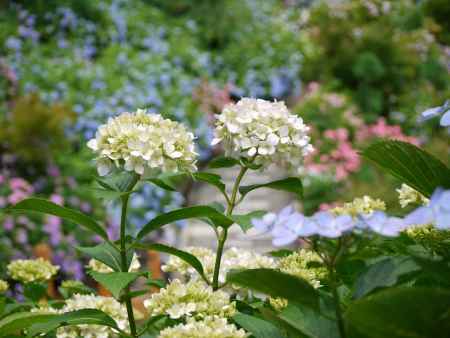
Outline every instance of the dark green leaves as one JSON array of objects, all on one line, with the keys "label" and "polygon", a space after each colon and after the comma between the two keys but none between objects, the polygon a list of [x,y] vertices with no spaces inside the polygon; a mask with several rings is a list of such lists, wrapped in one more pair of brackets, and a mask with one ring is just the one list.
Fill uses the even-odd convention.
[{"label": "dark green leaves", "polygon": [[234,223],[231,219],[227,217],[213,208],[208,206],[193,206],[195,207],[190,207],[178,209],[158,216],[145,225],[137,235],[137,240],[142,239],[146,235],[151,232],[158,229],[164,225],[175,222],[181,220],[192,218],[207,218],[210,222],[216,226],[220,226],[225,228],[228,227]]},{"label": "dark green leaves", "polygon": [[106,242],[93,247],[77,247],[76,249],[81,252],[105,264],[111,268],[115,271],[121,271],[121,259],[120,252],[110,243]]},{"label": "dark green leaves", "polygon": [[139,273],[133,272],[121,272],[101,273],[94,271],[90,271],[89,273],[98,283],[102,284],[105,288],[109,290],[113,296],[117,299],[119,299],[121,291],[131,283],[135,281],[139,277],[143,274]]},{"label": "dark green leaves", "polygon": [[236,323],[247,331],[251,333],[253,337],[258,338],[283,338],[284,336],[277,327],[273,324],[265,320],[256,317],[241,313],[237,313],[233,318]]},{"label": "dark green leaves", "polygon": [[289,304],[278,316],[279,319],[299,331],[312,338],[339,338],[337,325],[335,320],[325,317],[316,311],[305,306],[295,305]]},{"label": "dark green leaves", "polygon": [[314,307],[318,307],[318,295],[314,288],[306,281],[288,274],[276,270],[268,269],[249,269],[251,270],[235,271],[231,271],[227,276],[227,282],[258,291],[262,293],[267,294],[273,297],[280,297],[309,306]]},{"label": "dark green leaves", "polygon": [[27,331],[29,336],[34,336],[38,334],[42,334],[47,333],[56,329],[59,327],[73,325],[80,325],[85,324],[107,326],[112,328],[118,330],[117,324],[112,318],[102,311],[94,309],[84,309],[53,316],[33,324]]},{"label": "dark green leaves", "polygon": [[201,172],[197,173],[194,173],[193,176],[196,179],[204,182],[214,186],[220,191],[225,194],[225,188],[226,188],[225,184],[221,181],[221,176],[213,173]]},{"label": "dark green leaves", "polygon": [[433,192],[437,187],[450,188],[450,169],[438,159],[421,149],[409,143],[398,141],[391,140],[387,141],[380,141],[373,144],[363,151],[361,155],[370,160],[392,175],[421,193],[429,198]]},{"label": "dark green leaves", "polygon": [[200,261],[193,255],[185,251],[180,250],[172,247],[157,243],[151,244],[139,244],[134,244],[134,247],[140,249],[153,250],[170,254],[176,256],[187,263],[194,268],[205,281],[209,283],[204,273],[203,267]]},{"label": "dark green leaves", "polygon": [[104,239],[108,241],[108,236],[105,230],[94,220],[90,217],[78,211],[64,207],[58,205],[49,201],[43,199],[33,198],[29,198],[31,199],[26,199],[7,209],[7,212],[23,212],[23,211],[44,213],[60,217],[73,222],[84,227],[98,235]]},{"label": "dark green leaves", "polygon": [[450,338],[450,291],[441,289],[437,289],[404,287],[405,288],[394,288],[379,292],[373,295],[352,303],[346,312],[345,316],[349,329],[365,335],[363,337],[384,338],[409,338],[413,337],[418,338]]},{"label": "dark green leaves", "polygon": [[296,194],[298,198],[303,198],[303,188],[301,180],[299,178],[291,177],[288,178],[274,181],[267,183],[261,184],[257,184],[246,186],[240,186],[239,190],[242,196],[246,195],[248,193],[253,190],[261,188],[267,188],[289,192]]},{"label": "dark green leaves", "polygon": [[51,318],[55,316],[54,314],[44,314],[36,312],[26,312],[14,313],[0,320],[0,337],[9,337],[16,333],[28,328],[33,324],[42,322]]},{"label": "dark green leaves", "polygon": [[239,225],[244,232],[248,230],[253,227],[252,220],[254,218],[260,218],[266,214],[266,212],[261,210],[256,210],[258,211],[254,211],[247,214],[239,215],[233,215],[232,218],[235,222],[235,223]]},{"label": "dark green leaves", "polygon": [[393,286],[399,282],[401,277],[421,269],[410,257],[394,257],[384,259],[368,267],[368,268],[364,273],[360,275],[356,282],[353,298],[360,298],[368,294],[378,288]]},{"label": "dark green leaves", "polygon": [[179,186],[180,180],[185,177],[187,176],[187,173],[178,172],[176,173],[163,173],[155,177],[151,177],[145,180],[149,181],[163,189],[171,191],[177,191],[177,186]]},{"label": "dark green leaves", "polygon": [[223,156],[219,157],[218,157],[210,161],[208,165],[209,167],[210,168],[227,168],[235,166],[240,164],[239,160],[230,157],[226,157]]},{"label": "dark green leaves", "polygon": [[37,302],[42,299],[47,295],[47,284],[43,283],[28,283],[24,285],[24,296],[28,299],[34,302]]}]

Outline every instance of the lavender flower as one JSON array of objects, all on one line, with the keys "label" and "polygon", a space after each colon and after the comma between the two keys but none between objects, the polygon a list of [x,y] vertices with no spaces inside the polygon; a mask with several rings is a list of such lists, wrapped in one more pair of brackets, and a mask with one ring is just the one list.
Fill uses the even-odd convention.
[{"label": "lavender flower", "polygon": [[381,211],[376,211],[371,214],[363,215],[359,215],[359,221],[357,224],[358,228],[368,229],[383,236],[391,237],[395,237],[399,235],[401,231],[402,231],[406,228],[404,220],[401,218],[388,216],[387,214]]},{"label": "lavender flower", "polygon": [[441,106],[430,108],[421,113],[421,116],[418,120],[422,122],[435,117],[443,115],[442,116],[440,121],[440,125],[444,127],[449,127],[450,125],[450,100],[448,100]]},{"label": "lavender flower", "polygon": [[429,224],[434,223],[438,229],[450,229],[450,190],[444,190],[441,188],[437,188],[431,197],[428,205],[420,207],[415,210],[405,217],[405,224],[409,226],[412,225],[416,225]]}]

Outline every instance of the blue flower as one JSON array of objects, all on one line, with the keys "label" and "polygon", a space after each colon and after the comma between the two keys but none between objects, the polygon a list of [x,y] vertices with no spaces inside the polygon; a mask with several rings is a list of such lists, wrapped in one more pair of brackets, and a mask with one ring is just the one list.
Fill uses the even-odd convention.
[{"label": "blue flower", "polygon": [[444,190],[441,188],[437,188],[431,197],[428,205],[420,207],[415,210],[405,217],[405,223],[407,226],[412,225],[417,225],[434,223],[437,229],[450,229],[450,190]]},{"label": "blue flower", "polygon": [[395,237],[399,235],[406,227],[405,222],[402,218],[389,216],[385,213],[381,211],[376,211],[372,213],[364,215],[359,215],[359,221],[357,226],[364,229],[365,228],[369,229],[374,232],[384,236],[391,237]]},{"label": "blue flower", "polygon": [[315,214],[305,222],[305,228],[314,234],[330,238],[335,238],[339,237],[344,233],[352,229],[355,225],[353,218],[349,215],[342,215],[336,216],[330,212],[322,211]]},{"label": "blue flower", "polygon": [[450,100],[448,100],[441,106],[430,108],[421,113],[421,116],[419,120],[422,122],[435,117],[443,115],[442,116],[440,121],[440,125],[444,127],[449,127],[450,125]]}]

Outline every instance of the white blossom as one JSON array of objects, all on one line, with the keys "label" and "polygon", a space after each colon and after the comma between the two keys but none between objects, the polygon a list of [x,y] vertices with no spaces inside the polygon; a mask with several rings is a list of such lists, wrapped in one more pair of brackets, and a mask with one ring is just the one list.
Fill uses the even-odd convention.
[{"label": "white blossom", "polygon": [[227,319],[216,316],[212,316],[200,321],[193,318],[189,318],[186,323],[167,328],[161,331],[158,338],[245,338],[249,336],[243,329],[238,329],[235,325],[228,323]]},{"label": "white blossom", "polygon": [[429,200],[429,199],[424,196],[420,193],[406,184],[403,183],[400,188],[396,189],[399,195],[399,202],[402,208],[406,207],[410,204],[418,204],[423,205],[428,204]]},{"label": "white blossom", "polygon": [[89,140],[88,145],[97,155],[97,168],[100,176],[108,174],[115,166],[129,171],[133,171],[140,175],[147,171],[192,171],[197,169],[195,163],[197,155],[194,148],[194,135],[181,124],[156,114],[148,114],[143,110],[139,109],[134,113],[124,113],[114,118],[110,118],[107,123],[98,128],[95,139]]},{"label": "white blossom", "polygon": [[235,104],[229,104],[225,106],[221,114],[217,115],[215,134],[212,145],[222,143],[227,156],[243,157],[253,161],[265,167],[275,162],[294,170],[300,171],[303,157],[312,152],[313,148],[308,135],[309,127],[304,124],[302,119],[296,115],[290,114],[284,102],[272,102],[260,99],[244,98]]},{"label": "white blossom", "polygon": [[193,316],[197,318],[203,318],[207,316],[216,315],[223,317],[230,317],[235,314],[235,304],[230,302],[229,295],[221,290],[213,291],[212,288],[200,280],[192,280],[185,284],[176,278],[164,288],[157,293],[152,294],[151,298],[144,301],[144,305],[151,316],[163,314],[167,314],[173,319],[178,319],[186,316],[188,317]]},{"label": "white blossom", "polygon": [[[66,304],[62,309],[57,311],[58,313],[62,313],[85,309],[97,309],[103,311],[113,319],[121,330],[128,331],[128,320],[126,308],[113,298],[91,295],[84,295],[76,294],[66,300]],[[120,337],[117,331],[109,327],[101,325],[83,324],[84,325],[68,326],[62,327],[57,329],[56,338],[76,338],[80,337],[89,338],[116,338]]]}]

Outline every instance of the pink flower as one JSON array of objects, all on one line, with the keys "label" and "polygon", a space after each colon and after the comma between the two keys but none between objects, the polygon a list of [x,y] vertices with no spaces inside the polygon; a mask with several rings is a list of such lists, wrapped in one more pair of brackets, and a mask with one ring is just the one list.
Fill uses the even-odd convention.
[{"label": "pink flower", "polygon": [[4,219],[3,226],[4,230],[9,231],[11,231],[14,227],[14,221],[12,217],[9,216]]},{"label": "pink flower", "polygon": [[13,205],[16,204],[27,197],[28,197],[28,194],[20,190],[16,190],[18,191],[14,191],[11,195],[8,196],[8,202]]},{"label": "pink flower", "polygon": [[62,206],[64,203],[64,198],[60,195],[56,194],[52,194],[50,197],[50,200],[54,203]]}]

